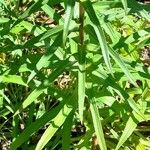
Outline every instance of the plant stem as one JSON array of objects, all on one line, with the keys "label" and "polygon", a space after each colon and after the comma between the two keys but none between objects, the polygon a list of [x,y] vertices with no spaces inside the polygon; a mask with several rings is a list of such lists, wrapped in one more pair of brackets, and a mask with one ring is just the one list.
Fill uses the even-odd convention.
[{"label": "plant stem", "polygon": [[79,14],[80,12],[79,17],[80,24],[79,29],[79,35],[80,41],[80,45],[83,46],[84,42],[84,28],[83,30],[84,22],[84,9],[82,5],[80,3],[79,10]]}]

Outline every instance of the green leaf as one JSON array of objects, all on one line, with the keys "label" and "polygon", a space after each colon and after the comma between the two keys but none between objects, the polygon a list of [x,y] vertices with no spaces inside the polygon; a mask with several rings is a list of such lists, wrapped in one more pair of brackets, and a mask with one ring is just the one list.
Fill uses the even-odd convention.
[{"label": "green leaf", "polygon": [[75,0],[67,0],[66,5],[67,9],[66,7],[65,16],[64,23],[63,38],[63,44],[65,48],[65,45],[68,33],[71,20],[72,20],[73,12],[74,12],[73,9],[74,11]]},{"label": "green leaf", "polygon": [[79,64],[78,79],[78,101],[79,115],[82,123],[83,119],[83,115],[84,107],[85,93],[85,81],[86,83],[85,78],[85,64]]},{"label": "green leaf", "polygon": [[98,109],[96,105],[96,101],[94,97],[92,100],[91,98],[91,102],[90,107],[93,121],[94,127],[98,141],[99,145],[101,150],[107,150],[106,144],[105,140],[102,126],[99,113]]},{"label": "green leaf", "polygon": [[16,111],[14,115],[14,116],[20,113],[20,111],[21,111],[31,104],[33,102],[43,93],[46,88],[44,86],[40,87],[42,86],[39,87],[30,93],[30,94],[24,101],[21,105],[19,109],[19,110]]},{"label": "green leaf", "polygon": [[81,3],[83,4],[85,10],[87,13],[91,21],[97,36],[101,49],[104,60],[108,69],[113,76],[112,70],[112,67],[110,61],[109,53],[109,49],[107,43],[106,38],[104,34],[103,29],[102,29],[99,21],[93,8],[91,1],[87,0]]},{"label": "green leaf", "polygon": [[51,73],[47,79],[46,78],[40,86],[39,84],[39,87],[32,91],[30,94],[24,101],[21,105],[19,109],[20,110],[17,110],[15,114],[14,115],[14,116],[18,114],[20,111],[24,109],[37,99],[47,88],[62,72],[63,74],[64,69],[68,66],[72,65],[74,62],[71,63],[67,60],[66,60],[61,63],[61,64],[56,70]]},{"label": "green leaf", "polygon": [[121,0],[122,3],[126,13],[127,13],[127,0]]},{"label": "green leaf", "polygon": [[112,56],[112,57],[120,67],[125,74],[127,76],[131,83],[137,87],[138,86],[134,78],[130,72],[128,70],[124,63],[116,52],[111,48],[109,48],[110,55]]},{"label": "green leaf", "polygon": [[120,138],[115,150],[119,150],[120,148],[124,143],[130,136],[134,131],[136,129],[137,125],[137,121],[135,120],[131,117],[130,117],[127,122],[124,130]]},{"label": "green leaf", "polygon": [[0,24],[2,24],[7,22],[11,19],[7,18],[0,18]]},{"label": "green leaf", "polygon": [[83,119],[83,112],[84,108],[85,92],[86,76],[86,67],[85,56],[86,58],[85,47],[83,46],[78,46],[78,62],[79,60],[78,64],[79,62],[78,67],[79,67],[78,70],[78,103],[79,115],[82,123]]},{"label": "green leaf", "polygon": [[57,23],[61,25],[62,23],[63,25],[64,20],[59,13],[55,13],[57,12],[47,4],[46,4],[42,6],[42,9],[49,17],[54,19]]},{"label": "green leaf", "polygon": [[23,77],[16,75],[3,75],[1,76],[0,77],[0,82],[4,82],[17,84],[22,85],[28,87],[28,84],[27,86],[25,79],[24,81]]},{"label": "green leaf", "polygon": [[119,94],[121,98],[122,96],[124,100],[128,102],[129,106],[139,115],[145,120],[146,120],[145,116],[144,115],[140,110],[135,101],[129,96],[127,92],[116,83],[115,82],[112,78],[108,78],[105,82],[107,85],[108,86],[109,85],[114,88],[118,95]]},{"label": "green leaf", "polygon": [[141,116],[139,117],[142,117],[145,121],[146,119],[146,118],[143,113],[142,113],[133,99],[129,98],[127,100],[131,108],[139,115]]},{"label": "green leaf", "polygon": [[64,106],[60,111],[56,117],[51,121],[51,123],[42,136],[37,145],[35,149],[36,150],[42,150],[44,147],[53,136],[56,132],[62,125],[65,121],[67,117],[70,113],[72,109],[72,106],[70,105],[64,105]]},{"label": "green leaf", "polygon": [[32,71],[28,78],[28,82],[31,81],[36,74],[37,72],[38,71],[43,68],[48,66],[51,58],[55,55],[54,54],[60,59],[64,58],[63,57],[63,53],[62,55],[61,50],[59,47],[59,46],[62,42],[61,35],[58,35],[54,42],[53,43],[47,50],[46,52],[40,59],[37,63],[35,67],[35,70]]},{"label": "green leaf", "polygon": [[[34,32],[34,35],[37,36],[40,34],[41,34],[46,30],[43,30],[35,25],[34,25],[31,23],[27,21],[23,21],[19,24],[22,26],[26,29],[28,30],[26,31],[33,32]],[[33,29],[34,29],[34,30],[33,31]]]},{"label": "green leaf", "polygon": [[38,36],[33,38],[30,40],[26,42],[24,46],[26,47],[30,47],[28,48],[33,47],[33,45],[42,41],[47,38],[56,34],[57,34],[63,30],[63,26],[58,26],[56,27],[46,31]]},{"label": "green leaf", "polygon": [[73,121],[74,111],[71,111],[71,112],[68,116],[64,123],[62,133],[62,150],[69,150],[70,149],[71,137],[71,129]]},{"label": "green leaf", "polygon": [[[2,93],[3,95],[4,90],[2,89],[0,89],[0,108],[4,107],[3,106],[3,103],[4,99]],[[1,116],[1,115],[0,114],[0,116]]]},{"label": "green leaf", "polygon": [[42,117],[38,119],[34,122],[33,122],[28,126],[27,127],[13,142],[11,146],[11,149],[15,150],[16,149],[26,141],[27,141],[30,136],[31,136],[38,130],[42,127],[48,122],[54,118],[59,112],[62,109],[63,105],[61,104],[59,105],[50,111],[46,112]]},{"label": "green leaf", "polygon": [[44,1],[39,0],[32,5],[20,16],[19,15],[19,19],[23,19],[29,16],[33,13],[39,10],[42,6],[48,2],[48,0],[42,0]]}]

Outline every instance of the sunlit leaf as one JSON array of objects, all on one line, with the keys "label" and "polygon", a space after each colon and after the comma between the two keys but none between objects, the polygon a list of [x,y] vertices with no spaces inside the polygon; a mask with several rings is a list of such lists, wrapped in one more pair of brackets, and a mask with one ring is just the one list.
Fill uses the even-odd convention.
[{"label": "sunlit leaf", "polygon": [[44,147],[53,136],[56,132],[61,126],[63,124],[67,117],[70,113],[72,109],[72,107],[70,106],[65,105],[60,111],[56,117],[52,120],[50,125],[49,126],[45,131],[38,143],[35,150],[42,150]]},{"label": "sunlit leaf", "polygon": [[91,104],[90,105],[92,117],[95,130],[99,145],[102,150],[107,150],[106,144],[104,136],[103,129],[101,122],[100,117],[97,106],[96,107],[96,102],[94,98],[91,100]]},{"label": "sunlit leaf", "polygon": [[92,6],[92,3],[88,0],[83,2],[82,1],[83,7],[84,5],[85,10],[87,13],[91,21],[97,36],[99,43],[101,47],[102,55],[103,53],[104,60],[110,72],[111,73],[112,73],[112,69],[110,61],[109,52],[109,51],[105,35],[104,34],[103,29],[102,29],[99,21],[94,10]]},{"label": "sunlit leaf", "polygon": [[125,128],[121,137],[120,137],[119,141],[115,150],[119,150],[120,148],[123,144],[129,137],[134,131],[137,126],[137,121],[135,120],[131,117],[130,117],[127,122]]},{"label": "sunlit leaf", "polygon": [[65,17],[64,22],[63,38],[63,45],[65,46],[66,41],[69,29],[70,23],[72,19],[74,6],[75,2],[75,0],[67,0],[66,5]]}]

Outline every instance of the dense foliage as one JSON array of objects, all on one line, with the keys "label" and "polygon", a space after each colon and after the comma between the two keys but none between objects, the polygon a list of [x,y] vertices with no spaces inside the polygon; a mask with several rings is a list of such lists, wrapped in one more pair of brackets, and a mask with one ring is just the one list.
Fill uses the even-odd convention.
[{"label": "dense foliage", "polygon": [[150,33],[150,4],[137,2],[134,0],[115,0],[111,1],[107,0],[39,0],[1,0],[0,3],[0,145],[2,150],[9,149],[13,150],[20,149],[24,150],[59,149],[66,150],[73,149],[130,150],[143,150],[150,149],[150,142],[149,138],[150,130],[150,81]]}]

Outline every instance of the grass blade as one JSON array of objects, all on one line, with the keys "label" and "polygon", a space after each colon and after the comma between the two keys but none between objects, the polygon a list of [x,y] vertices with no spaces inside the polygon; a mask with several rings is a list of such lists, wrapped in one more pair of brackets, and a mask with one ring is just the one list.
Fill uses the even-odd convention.
[{"label": "grass blade", "polygon": [[131,108],[139,115],[145,120],[146,120],[146,119],[144,115],[140,110],[134,100],[130,98],[127,99],[127,100]]},{"label": "grass blade", "polygon": [[85,78],[86,62],[85,63],[86,54],[84,44],[84,31],[83,33],[84,29],[84,9],[81,4],[79,7],[79,18],[80,24],[79,31],[80,45],[78,47],[78,64],[79,62],[78,71],[78,102],[79,116],[82,123],[83,119],[83,114],[84,108],[85,92],[85,82],[86,82]]}]

